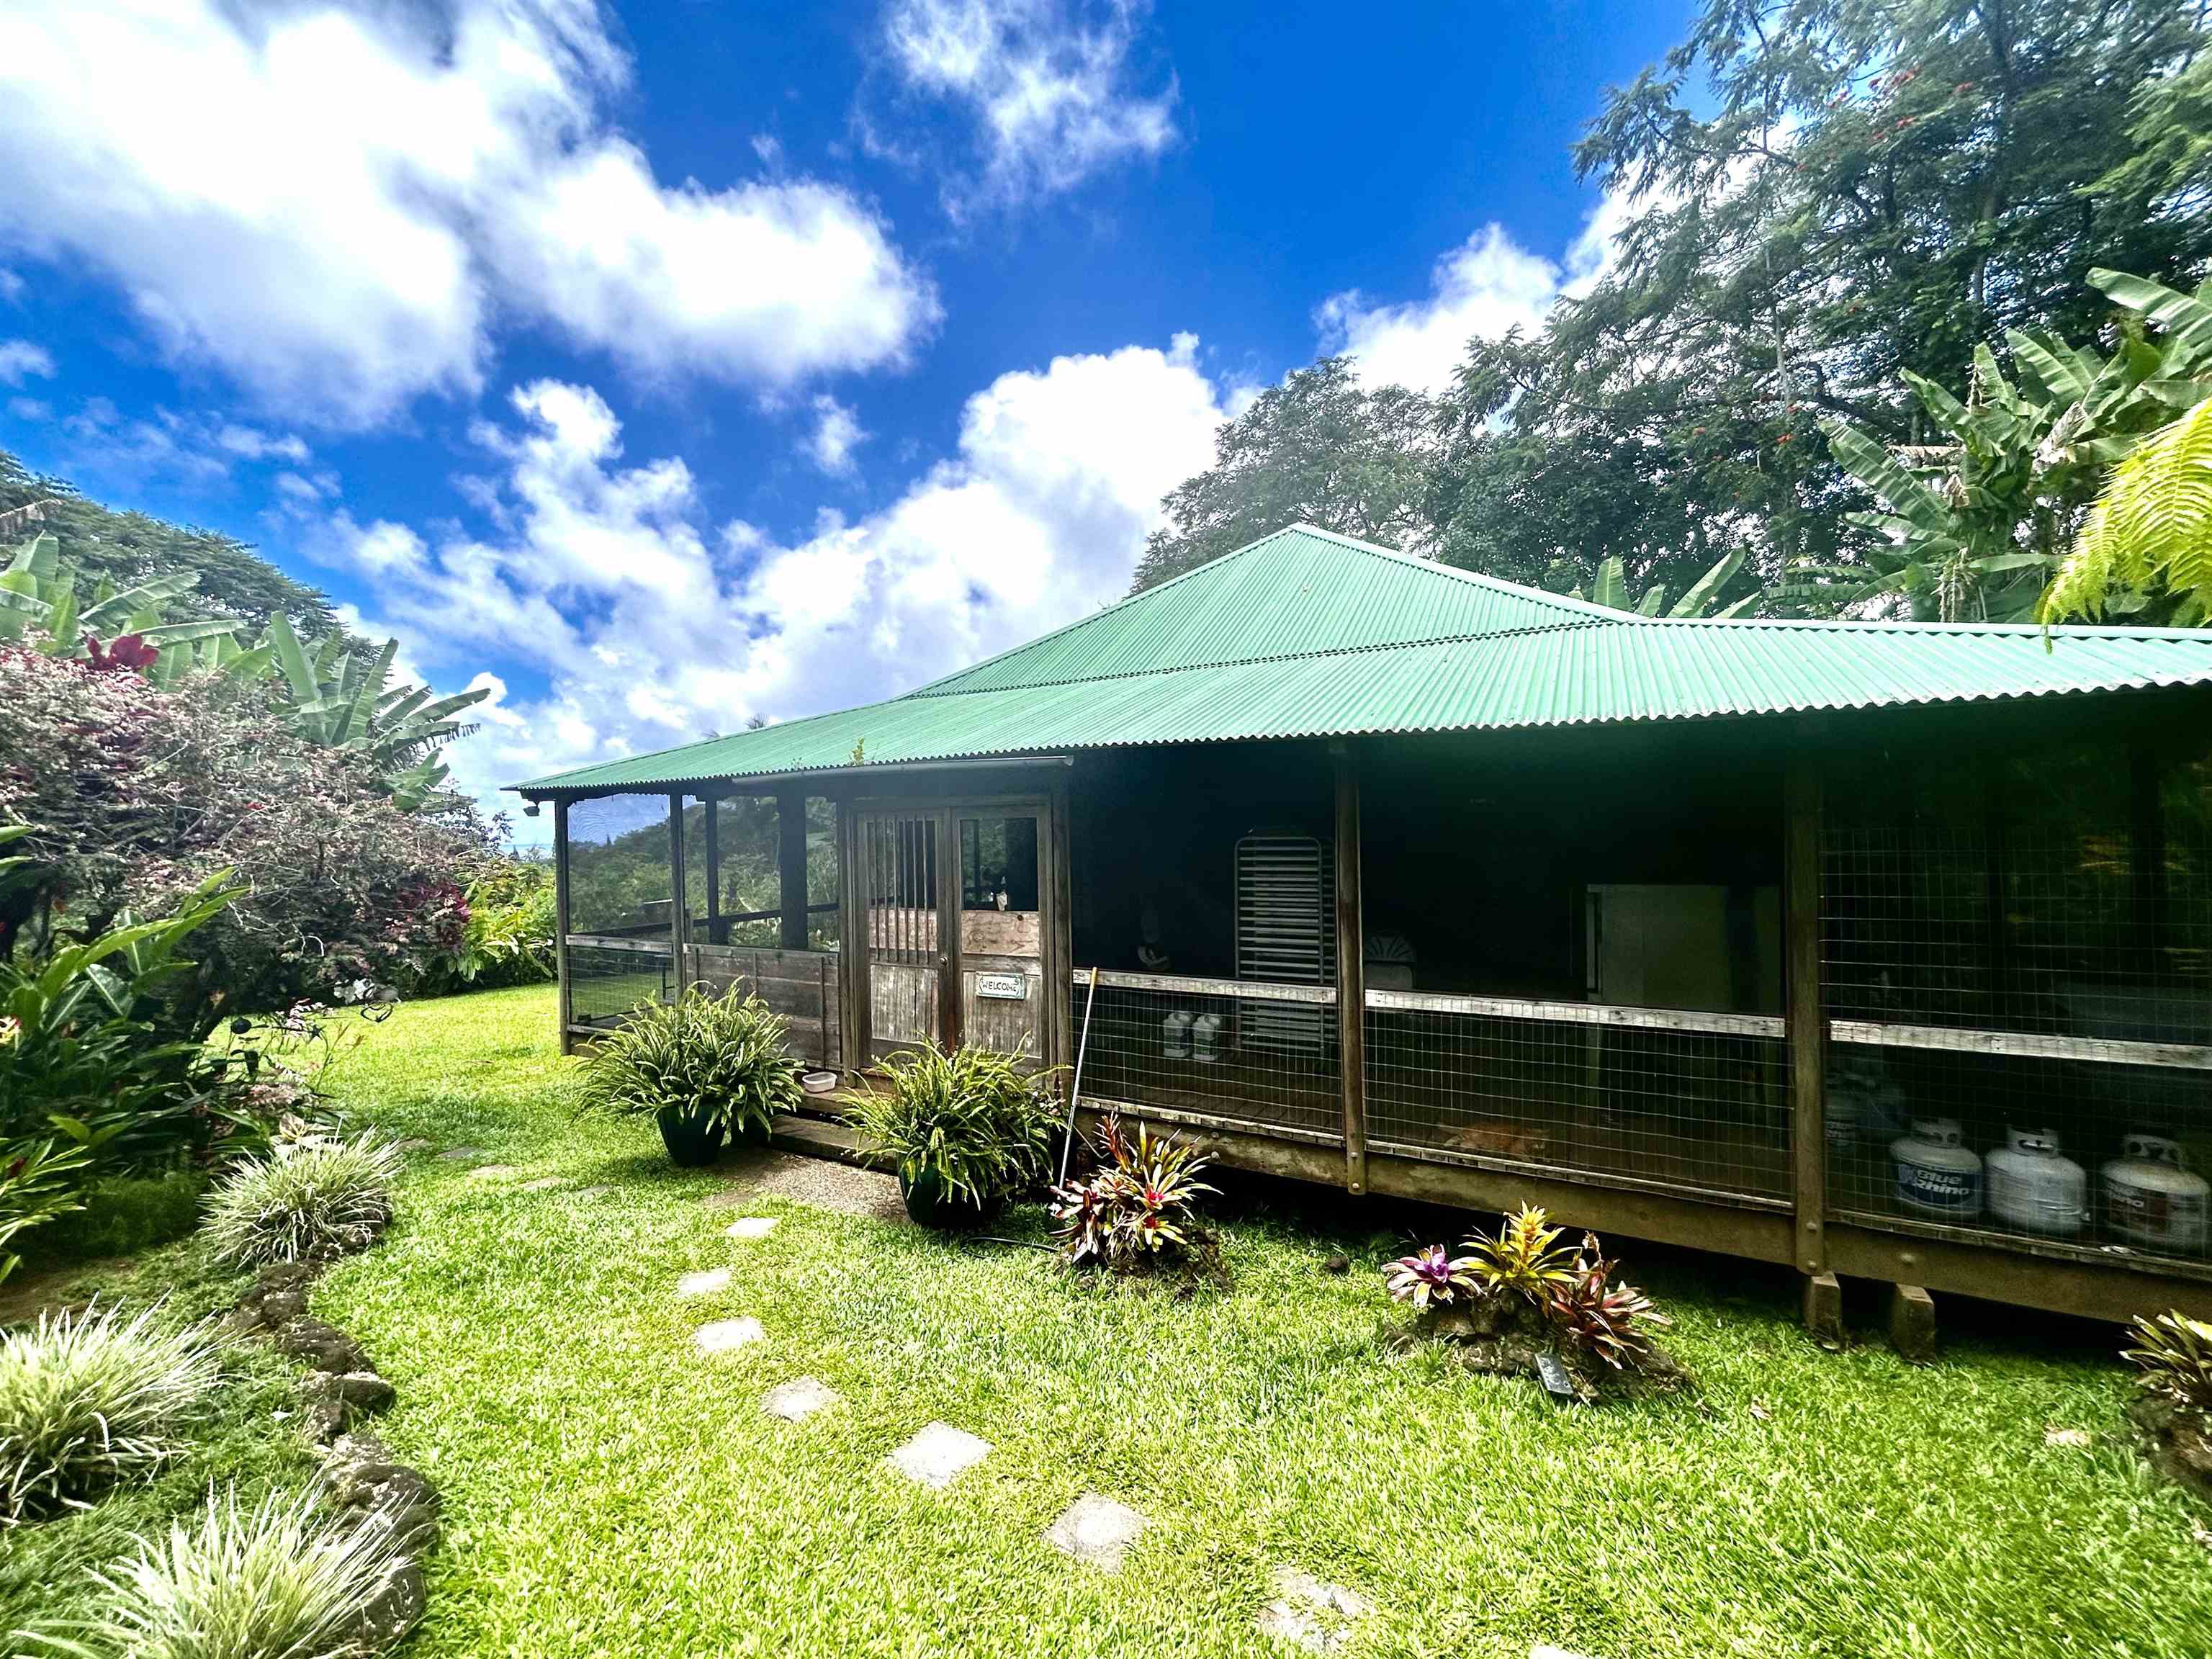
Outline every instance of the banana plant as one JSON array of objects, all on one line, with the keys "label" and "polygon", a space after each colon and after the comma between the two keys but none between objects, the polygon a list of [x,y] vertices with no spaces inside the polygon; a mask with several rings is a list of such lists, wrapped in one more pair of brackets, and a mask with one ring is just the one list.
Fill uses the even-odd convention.
[{"label": "banana plant", "polygon": [[1623,560],[1611,556],[1600,563],[1587,596],[1577,587],[1571,597],[1650,617],[1724,618],[1740,616],[1764,598],[1763,591],[1756,591],[1717,611],[1713,607],[1716,598],[1743,566],[1745,554],[1741,548],[1724,555],[1686,590],[1671,608],[1667,608],[1668,589],[1664,583],[1654,583],[1638,599],[1630,599]]},{"label": "banana plant", "polygon": [[104,661],[117,641],[136,639],[143,651],[125,659],[173,678],[199,661],[204,652],[212,659],[228,641],[234,653],[239,623],[230,619],[168,622],[163,606],[197,584],[198,573],[184,572],[160,576],[121,590],[104,579],[86,602],[78,593],[78,572],[61,558],[58,541],[50,533],[43,533],[16,548],[0,577],[0,641],[21,641],[35,635],[34,647],[47,656]]},{"label": "banana plant", "polygon": [[395,801],[405,811],[417,810],[445,781],[448,769],[436,757],[446,744],[471,729],[453,717],[485,698],[487,689],[478,689],[435,699],[428,687],[388,684],[398,642],[392,639],[367,658],[347,650],[343,636],[331,635],[311,654],[282,615],[272,617],[261,644],[286,687],[295,729],[318,744],[360,750],[373,756],[390,781]]},{"label": "banana plant", "polygon": [[[1966,399],[1917,374],[1903,376],[1924,418],[1946,441],[1889,446],[1839,420],[1823,423],[1836,461],[1877,496],[1886,511],[1847,516],[1877,538],[1863,566],[1801,566],[1777,595],[1844,610],[1861,609],[1893,597],[1917,619],[2030,622],[2045,611],[2045,586],[2063,564],[2106,474],[2173,415],[2212,392],[2212,287],[2192,297],[2128,274],[2097,269],[2090,277],[2124,313],[2118,345],[2105,356],[2044,336],[2013,331],[2005,337],[2019,379],[2008,378],[1987,343],[1978,347]],[[2147,596],[2133,590],[2111,597],[2106,610],[2140,611]]]}]

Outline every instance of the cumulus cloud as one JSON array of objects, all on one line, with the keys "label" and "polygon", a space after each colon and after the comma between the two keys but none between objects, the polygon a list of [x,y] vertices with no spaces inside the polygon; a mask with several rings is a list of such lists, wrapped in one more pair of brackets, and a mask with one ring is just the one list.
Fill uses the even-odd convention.
[{"label": "cumulus cloud", "polygon": [[272,408],[338,424],[373,425],[421,394],[477,389],[492,327],[503,319],[550,327],[646,374],[687,371],[779,386],[817,372],[896,363],[934,322],[935,298],[870,206],[818,181],[661,184],[644,152],[609,127],[605,110],[631,72],[590,0],[448,0],[445,10],[313,0],[282,6],[213,0],[81,0],[17,13],[0,68],[0,245],[101,271],[175,356],[218,363]]},{"label": "cumulus cloud", "polygon": [[1187,336],[1167,349],[1131,346],[1001,376],[967,401],[957,447],[881,511],[852,521],[827,514],[807,537],[781,544],[747,525],[703,527],[695,478],[680,459],[629,459],[614,413],[592,388],[546,380],[515,391],[508,420],[480,429],[506,528],[497,536],[429,538],[408,525],[335,520],[321,554],[373,576],[380,608],[363,629],[398,634],[412,659],[448,684],[493,660],[508,684],[525,678],[544,690],[519,698],[502,690],[501,714],[454,751],[456,777],[490,801],[500,785],[568,765],[674,744],[758,717],[779,720],[895,694],[1109,603],[1124,592],[1165,490],[1208,461],[1222,409]]},{"label": "cumulus cloud", "polygon": [[58,372],[55,360],[46,349],[28,340],[12,339],[0,342],[0,384],[20,388],[31,377],[52,378]]},{"label": "cumulus cloud", "polygon": [[[978,176],[948,185],[947,203],[955,211],[1063,191],[1121,161],[1156,158],[1176,139],[1173,80],[1151,91],[1140,90],[1141,72],[1133,60],[1146,7],[1139,0],[893,0],[884,21],[890,62],[904,89],[917,97],[948,100],[966,109],[982,160]],[[877,141],[879,151],[901,155],[897,143]]]},{"label": "cumulus cloud", "polygon": [[1379,302],[1357,289],[1334,294],[1317,307],[1314,318],[1324,351],[1351,355],[1362,380],[1375,385],[1395,384],[1433,393],[1447,389],[1473,338],[1498,338],[1515,327],[1533,333],[1558,300],[1584,293],[1612,269],[1620,230],[1642,204],[1610,192],[1600,200],[1560,262],[1528,252],[1497,223],[1486,225],[1435,261],[1426,298],[1399,303]]},{"label": "cumulus cloud", "polygon": [[819,470],[834,476],[848,476],[854,471],[854,450],[871,435],[861,428],[854,411],[825,393],[816,397],[812,407],[814,423],[803,447]]}]

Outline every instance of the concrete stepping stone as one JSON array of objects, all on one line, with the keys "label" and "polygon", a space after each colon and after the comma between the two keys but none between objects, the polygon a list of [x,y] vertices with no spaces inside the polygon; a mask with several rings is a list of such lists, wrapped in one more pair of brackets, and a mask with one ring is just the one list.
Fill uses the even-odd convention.
[{"label": "concrete stepping stone", "polygon": [[573,1196],[580,1200],[595,1199],[613,1192],[615,1188],[611,1185],[596,1184],[579,1188]]},{"label": "concrete stepping stone", "polygon": [[440,1153],[439,1157],[445,1161],[470,1162],[479,1160],[486,1155],[483,1148],[475,1146],[462,1146],[450,1148]]},{"label": "concrete stepping stone", "polygon": [[694,1345],[702,1353],[716,1354],[734,1352],[763,1340],[765,1333],[757,1318],[747,1316],[734,1319],[714,1322],[701,1327],[694,1333]]},{"label": "concrete stepping stone", "polygon": [[1064,1553],[1109,1574],[1119,1572],[1129,1549],[1149,1522],[1146,1517],[1131,1507],[1103,1495],[1087,1492],[1079,1496],[1046,1530],[1045,1541]]},{"label": "concrete stepping stone", "polygon": [[434,1143],[425,1138],[411,1137],[395,1142],[393,1149],[399,1155],[409,1156],[430,1149]]},{"label": "concrete stepping stone", "polygon": [[567,1177],[556,1175],[542,1176],[520,1184],[517,1189],[520,1191],[544,1191],[563,1186],[567,1182]]},{"label": "concrete stepping stone", "polygon": [[939,1491],[948,1487],[959,1475],[987,1456],[993,1449],[988,1442],[941,1421],[932,1421],[888,1455],[887,1461],[916,1482]]},{"label": "concrete stepping stone", "polygon": [[472,1179],[495,1179],[512,1175],[517,1172],[517,1166],[501,1164],[478,1164],[466,1172]]},{"label": "concrete stepping stone", "polygon": [[819,1380],[809,1375],[775,1386],[763,1399],[763,1409],[770,1415],[795,1423],[839,1402],[840,1396]]},{"label": "concrete stepping stone", "polygon": [[726,1267],[684,1274],[678,1281],[677,1293],[679,1297],[690,1297],[716,1293],[726,1288],[732,1280],[731,1270]]},{"label": "concrete stepping stone", "polygon": [[1344,1587],[1329,1584],[1297,1568],[1279,1568],[1273,1577],[1276,1598],[1261,1611],[1255,1622],[1262,1633],[1310,1652],[1327,1654],[1339,1651],[1352,1640],[1352,1626],[1370,1611],[1365,1598]]},{"label": "concrete stepping stone", "polygon": [[732,1222],[725,1231],[726,1236],[734,1240],[749,1241],[764,1238],[775,1230],[779,1218],[771,1217],[744,1217]]}]

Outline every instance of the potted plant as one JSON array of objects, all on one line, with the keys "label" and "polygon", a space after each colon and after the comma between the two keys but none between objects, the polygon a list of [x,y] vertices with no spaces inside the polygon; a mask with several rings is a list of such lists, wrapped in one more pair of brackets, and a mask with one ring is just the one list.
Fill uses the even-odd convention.
[{"label": "potted plant", "polygon": [[1043,1179],[1058,1115],[1047,1073],[1029,1072],[1019,1055],[965,1045],[949,1053],[932,1047],[893,1055],[886,1063],[890,1087],[866,1096],[850,1116],[867,1150],[894,1162],[908,1214],[921,1224],[940,1228],[981,1224],[995,1217],[1009,1197]]},{"label": "potted plant", "polygon": [[601,1037],[582,1066],[584,1103],[587,1109],[653,1116],[672,1162],[694,1168],[713,1162],[726,1130],[733,1145],[767,1140],[775,1112],[795,1109],[801,1092],[787,1048],[787,1024],[759,999],[735,987],[718,996],[696,985],[673,1003],[648,1005],[637,1010],[624,1024]]}]

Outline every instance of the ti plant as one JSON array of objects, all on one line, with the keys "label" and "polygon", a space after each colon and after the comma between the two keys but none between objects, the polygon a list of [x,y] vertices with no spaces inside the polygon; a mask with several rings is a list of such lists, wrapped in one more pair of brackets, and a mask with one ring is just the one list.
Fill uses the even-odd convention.
[{"label": "ti plant", "polygon": [[1395,1261],[1386,1270],[1386,1287],[1394,1299],[1410,1305],[1419,1314],[1483,1295],[1484,1285],[1474,1272],[1474,1259],[1467,1255],[1454,1256],[1443,1245],[1431,1245]]},{"label": "ti plant", "polygon": [[1619,1370],[1650,1358],[1652,1330],[1669,1323],[1644,1293],[1625,1282],[1611,1283],[1613,1264],[1604,1256],[1596,1235],[1586,1232],[1566,1278],[1547,1289],[1546,1313],[1565,1343]]},{"label": "ti plant", "polygon": [[1537,1304],[1545,1300],[1553,1288],[1568,1282],[1574,1267],[1572,1251],[1559,1242],[1563,1230],[1549,1224],[1547,1212],[1540,1207],[1525,1205],[1504,1221],[1495,1238],[1478,1233],[1465,1244],[1474,1276],[1486,1291],[1516,1294]]},{"label": "ti plant", "polygon": [[2148,1394],[2212,1419],[2212,1322],[2192,1318],[2177,1310],[2136,1319],[2130,1330],[2134,1344],[2122,1352],[2140,1369],[2139,1386]]},{"label": "ti plant", "polygon": [[1102,1166],[1089,1177],[1055,1188],[1049,1210],[1060,1255],[1071,1265],[1094,1263],[1125,1272],[1197,1255],[1207,1238],[1196,1219],[1196,1200],[1218,1190],[1199,1179],[1209,1162],[1194,1146],[1152,1137],[1141,1124],[1133,1139],[1122,1133],[1117,1119],[1109,1116],[1101,1127],[1097,1144]]}]

